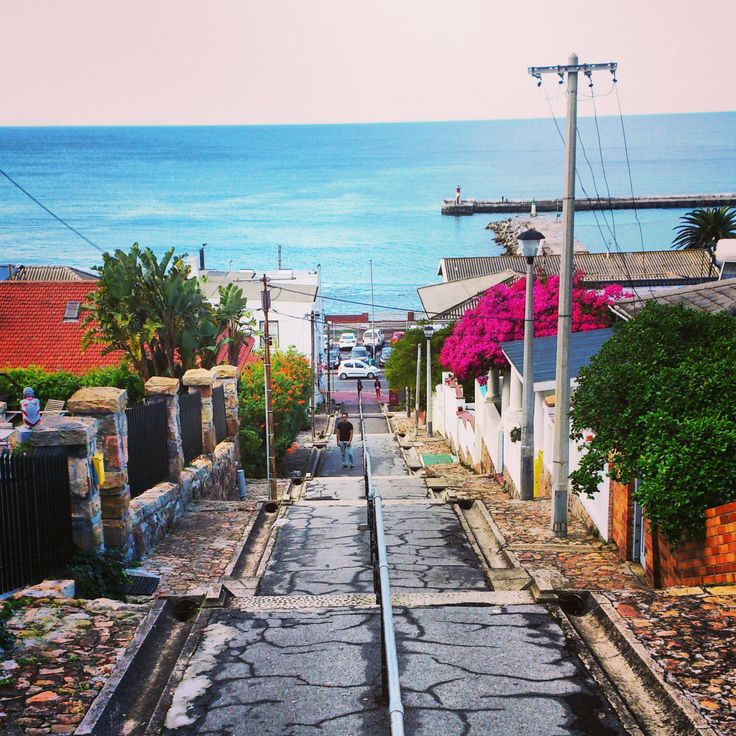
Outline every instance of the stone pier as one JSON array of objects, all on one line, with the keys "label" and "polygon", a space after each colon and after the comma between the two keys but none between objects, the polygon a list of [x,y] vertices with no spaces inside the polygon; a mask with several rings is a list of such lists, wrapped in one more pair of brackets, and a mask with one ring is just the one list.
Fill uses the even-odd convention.
[{"label": "stone pier", "polygon": [[188,387],[189,392],[196,392],[200,394],[201,402],[203,453],[210,454],[214,451],[216,444],[216,436],[214,423],[212,397],[213,377],[211,371],[204,369],[192,369],[185,372],[182,381],[184,385]]}]

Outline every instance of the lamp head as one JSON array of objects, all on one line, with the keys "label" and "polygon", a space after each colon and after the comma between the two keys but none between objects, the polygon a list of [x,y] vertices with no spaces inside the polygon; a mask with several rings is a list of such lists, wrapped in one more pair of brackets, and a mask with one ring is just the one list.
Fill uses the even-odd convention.
[{"label": "lamp head", "polygon": [[428,324],[423,326],[423,330],[425,337],[429,340],[433,336],[434,330],[432,326]]},{"label": "lamp head", "polygon": [[517,238],[522,255],[528,259],[532,259],[538,254],[540,245],[545,238],[543,234],[533,229],[529,229],[519,234],[518,238]]}]

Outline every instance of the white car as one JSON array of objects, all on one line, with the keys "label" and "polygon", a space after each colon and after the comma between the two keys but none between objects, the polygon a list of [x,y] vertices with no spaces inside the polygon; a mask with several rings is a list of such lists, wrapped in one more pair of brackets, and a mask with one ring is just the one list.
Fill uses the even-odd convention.
[{"label": "white car", "polygon": [[340,349],[351,349],[357,345],[357,339],[355,333],[345,332],[347,333],[342,333],[338,341],[338,345]]},{"label": "white car", "polygon": [[367,347],[382,347],[385,343],[385,339],[383,331],[381,329],[369,330],[371,329],[365,331],[363,338],[363,345]]},{"label": "white car", "polygon": [[344,380],[350,378],[362,378],[373,379],[377,374],[376,368],[360,360],[350,360],[340,363],[337,372],[340,379]]}]

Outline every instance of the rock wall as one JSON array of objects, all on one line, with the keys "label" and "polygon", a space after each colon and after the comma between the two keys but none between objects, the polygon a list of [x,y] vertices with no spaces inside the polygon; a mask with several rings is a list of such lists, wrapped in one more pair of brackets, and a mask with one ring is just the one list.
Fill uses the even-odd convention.
[{"label": "rock wall", "polygon": [[236,444],[232,441],[227,440],[217,445],[212,456],[200,456],[182,471],[178,482],[164,482],[157,484],[131,501],[130,507],[132,515],[133,537],[132,557],[137,560],[152,549],[173,527],[183,514],[192,499],[232,500],[238,498],[236,472],[238,464]]}]

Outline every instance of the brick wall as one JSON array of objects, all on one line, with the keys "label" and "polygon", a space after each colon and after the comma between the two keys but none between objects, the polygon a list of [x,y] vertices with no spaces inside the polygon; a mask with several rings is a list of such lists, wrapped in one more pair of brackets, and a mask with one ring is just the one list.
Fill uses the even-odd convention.
[{"label": "brick wall", "polygon": [[647,548],[647,575],[649,583],[654,586],[679,586],[736,583],[736,502],[733,502],[706,510],[706,539],[683,542],[675,549],[658,533],[653,536],[647,523],[645,531]]},{"label": "brick wall", "polygon": [[610,534],[612,541],[618,546],[618,555],[621,560],[630,559],[633,546],[633,511],[634,501],[633,497],[634,483],[626,485],[611,479],[610,484]]}]

